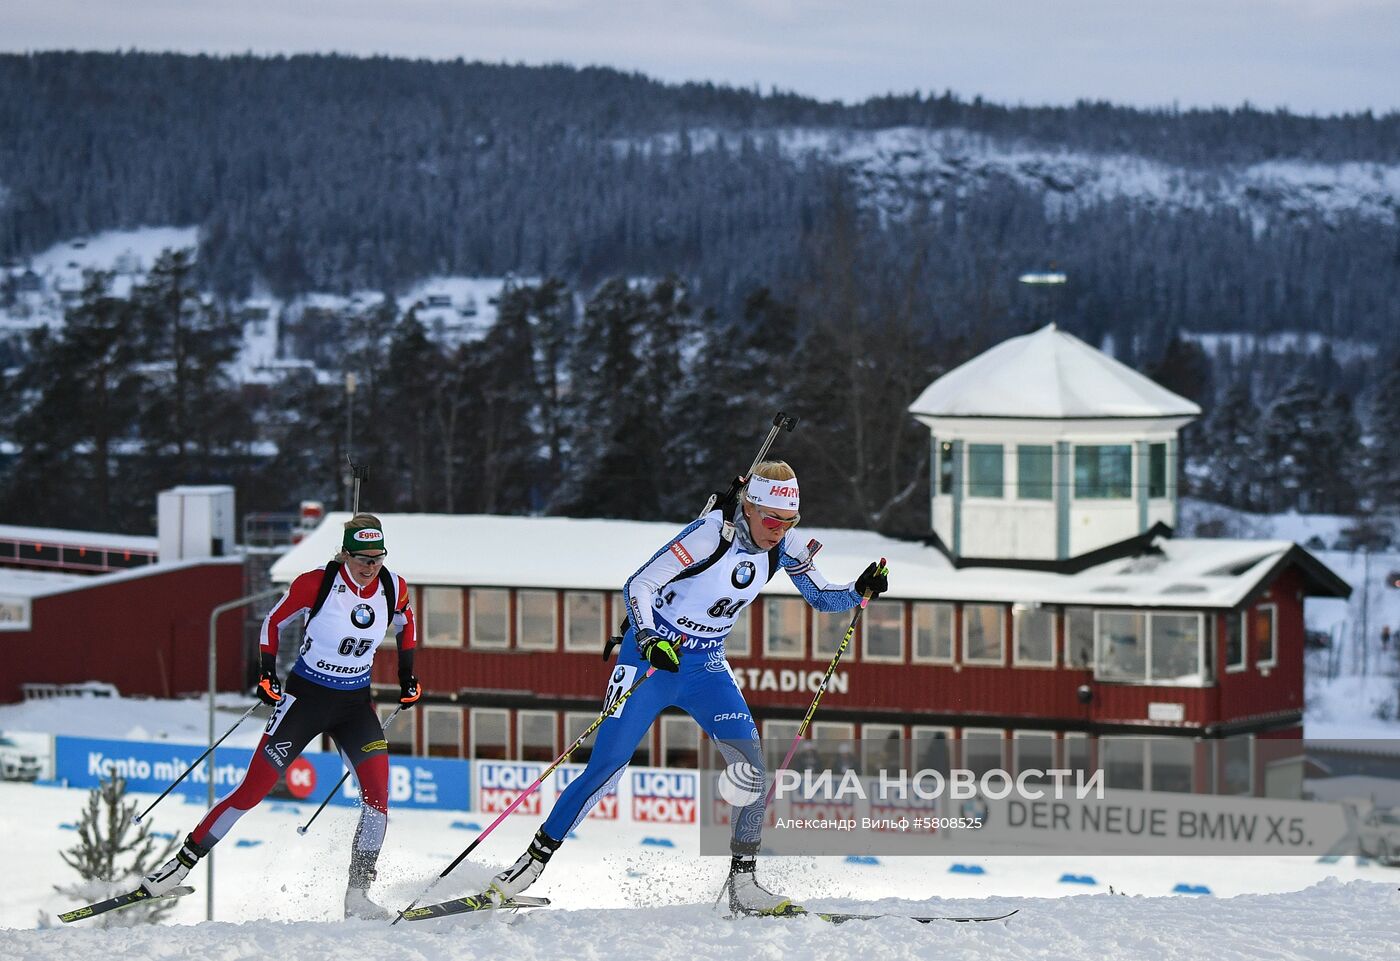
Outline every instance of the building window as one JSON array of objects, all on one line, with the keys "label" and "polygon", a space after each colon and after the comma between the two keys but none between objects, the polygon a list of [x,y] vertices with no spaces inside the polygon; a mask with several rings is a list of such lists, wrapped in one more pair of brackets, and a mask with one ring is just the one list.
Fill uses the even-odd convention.
[{"label": "building window", "polygon": [[[1013,732],[1013,773],[1019,776],[1021,772],[1031,770],[1045,772],[1055,768],[1055,734],[1049,731],[1029,731],[1019,730]],[[1027,783],[1042,783],[1043,778],[1027,778]]]},{"label": "building window", "polygon": [[1079,669],[1090,669],[1094,661],[1095,630],[1094,632],[1095,613],[1093,608],[1066,608],[1064,664]]},{"label": "building window", "polygon": [[1004,611],[1000,605],[963,605],[963,662],[970,664],[980,663],[1000,665],[1004,663]]},{"label": "building window", "polygon": [[[607,620],[607,626],[609,630],[616,629],[620,634],[625,632],[630,621],[626,598],[622,593],[612,595],[612,615]],[[613,625],[617,625],[615,629]]]},{"label": "building window", "polygon": [[548,762],[554,760],[558,753],[556,738],[556,716],[554,712],[532,711],[522,710],[517,712],[517,742],[519,759],[525,761],[541,761]]},{"label": "building window", "polygon": [[968,492],[970,497],[1001,498],[1004,494],[1004,460],[1002,445],[973,444],[968,446],[968,473],[969,477]]},{"label": "building window", "polygon": [[486,588],[475,588],[470,591],[471,631],[471,644],[472,648],[503,649],[508,646],[509,591],[504,589]]},{"label": "building window", "polygon": [[509,756],[508,733],[509,715],[507,711],[496,709],[472,709],[469,714],[471,755],[473,759],[506,760]]},{"label": "building window", "polygon": [[[851,616],[849,612],[813,612],[813,659],[830,659],[843,639],[850,625]],[[854,660],[855,646],[853,642],[848,647],[842,661]]]},{"label": "building window", "polygon": [[[391,755],[410,756],[415,753],[415,727],[419,711],[401,711],[385,733]],[[390,705],[377,705],[376,709],[381,728],[387,720],[395,707]]]},{"label": "building window", "polygon": [[908,767],[903,748],[903,725],[872,724],[867,723],[862,725],[860,745],[862,770],[864,776],[879,776],[881,772],[888,772],[892,775]]},{"label": "building window", "polygon": [[1200,679],[1202,668],[1202,648],[1201,617],[1196,614],[1175,614],[1155,613],[1150,616],[1150,681],[1194,681]]},{"label": "building window", "polygon": [[1226,654],[1227,660],[1226,669],[1227,673],[1242,671],[1247,668],[1247,659],[1244,641],[1246,613],[1240,612],[1224,615],[1226,635]]},{"label": "building window", "polygon": [[1220,739],[1215,742],[1217,757],[1217,780],[1220,795],[1252,795],[1254,791],[1253,767],[1254,763],[1254,734],[1245,734]]},{"label": "building window", "polygon": [[854,739],[854,724],[845,722],[816,722],[810,726],[811,735],[810,743],[818,749],[822,765],[831,770],[839,777],[849,771],[859,772],[858,746]]},{"label": "building window", "polygon": [[751,606],[746,606],[738,615],[732,628],[725,641],[725,651],[727,656],[734,657],[748,657],[751,653],[751,624],[752,610]]},{"label": "building window", "polygon": [[804,604],[799,598],[771,597],[765,599],[764,653],[766,657],[792,659],[801,659],[804,655]]},{"label": "building window", "polygon": [[[566,712],[564,716],[564,733],[566,740],[566,746],[573,744],[577,739],[596,719],[597,714],[582,712]],[[570,759],[571,763],[583,764],[587,762],[591,754],[593,739],[591,735],[587,740],[574,751]]]},{"label": "building window", "polygon": [[1205,684],[1212,674],[1204,663],[1206,655],[1203,631],[1203,617],[1198,613],[1143,613],[1124,611],[1100,611],[1098,615],[1097,676],[1099,680],[1160,684]]},{"label": "building window", "polygon": [[661,765],[670,768],[688,768],[693,769],[699,767],[700,734],[699,728],[690,717],[662,716],[661,721]]},{"label": "building window", "polygon": [[1014,649],[1013,663],[1017,666],[1055,666],[1055,614],[1051,607],[1034,607],[1023,605],[1013,605]]},{"label": "building window", "polygon": [[1131,494],[1132,464],[1131,445],[1084,445],[1075,447],[1074,464],[1074,492],[1076,498],[1095,499],[1129,498]]},{"label": "building window", "polygon": [[911,730],[911,748],[914,754],[913,763],[915,769],[936,770],[947,775],[952,765],[953,760],[951,755],[952,733],[951,728],[920,726],[913,726]]},{"label": "building window", "polygon": [[1089,763],[1089,740],[1088,735],[1082,732],[1066,732],[1062,735],[1061,746],[1062,767],[1073,772],[1084,772],[1082,776],[1085,780],[1090,776]]},{"label": "building window", "polygon": [[463,641],[461,595],[460,589],[453,587],[423,587],[422,592],[422,604],[421,611],[423,623],[422,631],[425,647],[460,647]]},{"label": "building window", "polygon": [[914,641],[913,658],[914,662],[952,663],[953,629],[953,605],[917,602],[912,607]]},{"label": "building window", "polygon": [[1149,776],[1148,790],[1159,792],[1192,793],[1195,749],[1195,740],[1172,737],[1168,738],[1154,738],[1147,740]]},{"label": "building window", "polygon": [[459,758],[462,754],[462,713],[460,708],[432,706],[424,707],[424,722],[426,726],[426,755],[436,757]]},{"label": "building window", "polygon": [[1252,614],[1252,637],[1256,659],[1256,666],[1262,668],[1275,666],[1277,662],[1276,604],[1265,604],[1257,607]]},{"label": "building window", "polygon": [[1118,681],[1145,681],[1147,658],[1146,615],[1120,611],[1099,611],[1098,651],[1096,676],[1101,680]]},{"label": "building window", "polygon": [[519,590],[517,594],[517,646],[523,649],[545,650],[552,651],[556,649],[556,594],[552,591]]},{"label": "building window", "polygon": [[991,769],[1004,769],[1003,742],[1003,734],[1002,730],[965,728],[962,733],[963,761],[962,767],[972,772],[977,779]]},{"label": "building window", "polygon": [[870,603],[864,616],[862,632],[865,659],[871,661],[902,662],[904,658],[903,615],[903,602],[894,600],[877,600]]},{"label": "building window", "polygon": [[602,594],[589,592],[568,592],[565,596],[565,649],[570,651],[595,652],[600,650],[604,642],[604,598]]},{"label": "building window", "polygon": [[1145,790],[1144,739],[1131,737],[1106,737],[1099,738],[1100,764],[1104,772],[1104,783],[1108,789]]},{"label": "building window", "polygon": [[939,492],[944,495],[953,493],[954,481],[954,451],[952,442],[945,441],[939,444]]},{"label": "building window", "polygon": [[1167,445],[1163,443],[1154,443],[1149,446],[1148,482],[1150,498],[1162,498],[1167,496]]},{"label": "building window", "polygon": [[[769,772],[773,772],[782,761],[796,736],[800,725],[799,721],[765,720],[762,724],[762,741]],[[813,770],[819,767],[816,750],[800,750],[794,755],[792,770]]]},{"label": "building window", "polygon": [[1018,470],[1017,495],[1020,500],[1050,500],[1053,496],[1053,447],[1046,445],[1019,445],[1017,449],[1017,466]]}]

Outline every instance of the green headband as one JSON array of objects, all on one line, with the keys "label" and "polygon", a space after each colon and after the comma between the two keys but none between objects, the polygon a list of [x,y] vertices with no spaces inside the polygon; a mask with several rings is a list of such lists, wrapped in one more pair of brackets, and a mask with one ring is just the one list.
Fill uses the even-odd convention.
[{"label": "green headband", "polygon": [[382,530],[374,527],[362,527],[346,529],[343,540],[343,550],[353,553],[368,550],[387,550]]}]

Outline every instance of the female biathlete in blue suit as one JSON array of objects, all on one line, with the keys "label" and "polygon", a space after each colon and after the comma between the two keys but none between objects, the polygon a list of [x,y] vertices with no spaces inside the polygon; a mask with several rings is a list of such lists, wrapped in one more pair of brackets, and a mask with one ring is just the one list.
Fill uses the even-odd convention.
[{"label": "female biathlete in blue suit", "polygon": [[[868,589],[874,597],[888,589],[884,572],[873,562],[854,583],[836,586],[826,582],[811,562],[817,546],[801,546],[791,530],[798,522],[799,490],[794,471],[783,461],[767,461],[755,467],[732,518],[732,536],[725,540],[725,515],[718,509],[692,523],[666,544],[627,581],[624,591],[628,608],[628,623],[611,689],[627,690],[649,663],[659,670],[598,728],[596,742],[584,772],[567,786],[524,855],[494,879],[485,894],[500,901],[522,892],[537,880],[562,840],[618,781],[642,737],[665,707],[678,706],[695,719],[731,763],[742,760],[764,771],[757,729],[724,655],[724,642],[741,612],[755,599],[779,566],[785,570],[808,603],[821,612],[838,612],[854,608]],[[730,875],[726,881],[731,909],[737,913],[779,915],[803,913],[802,907],[758,884],[754,872],[767,797],[734,811]]]}]

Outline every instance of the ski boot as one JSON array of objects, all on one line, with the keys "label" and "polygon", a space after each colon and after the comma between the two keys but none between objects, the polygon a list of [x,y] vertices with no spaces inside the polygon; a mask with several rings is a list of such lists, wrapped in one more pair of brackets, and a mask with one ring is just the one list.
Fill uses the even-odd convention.
[{"label": "ski boot", "polygon": [[345,919],[374,920],[386,920],[393,916],[389,911],[369,898],[368,890],[377,877],[376,864],[379,850],[357,851],[352,852],[350,863],[348,880],[344,900]]},{"label": "ski boot", "polygon": [[154,897],[162,896],[179,886],[201,858],[208,854],[208,849],[193,841],[192,835],[188,835],[176,855],[155,871],[143,878],[141,888]]},{"label": "ski boot", "polygon": [[345,919],[372,920],[387,920],[394,916],[391,912],[368,897],[368,886],[359,887],[352,883],[347,885],[344,900]]},{"label": "ski boot", "polygon": [[731,861],[730,873],[726,881],[729,897],[730,910],[736,916],[790,917],[806,914],[805,908],[790,899],[768,890],[757,881],[755,873],[756,859],[752,856],[735,855]]},{"label": "ski boot", "polygon": [[500,905],[530,887],[541,875],[550,858],[561,842],[552,839],[540,829],[527,849],[511,867],[495,876],[483,895]]}]

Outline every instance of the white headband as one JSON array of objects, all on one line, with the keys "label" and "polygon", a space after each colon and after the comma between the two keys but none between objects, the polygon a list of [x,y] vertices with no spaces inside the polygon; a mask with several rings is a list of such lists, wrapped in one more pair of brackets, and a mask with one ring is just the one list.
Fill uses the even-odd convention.
[{"label": "white headband", "polygon": [[799,488],[796,478],[781,480],[772,480],[755,474],[748,482],[746,492],[748,499],[756,505],[771,508],[789,510],[799,510]]}]

